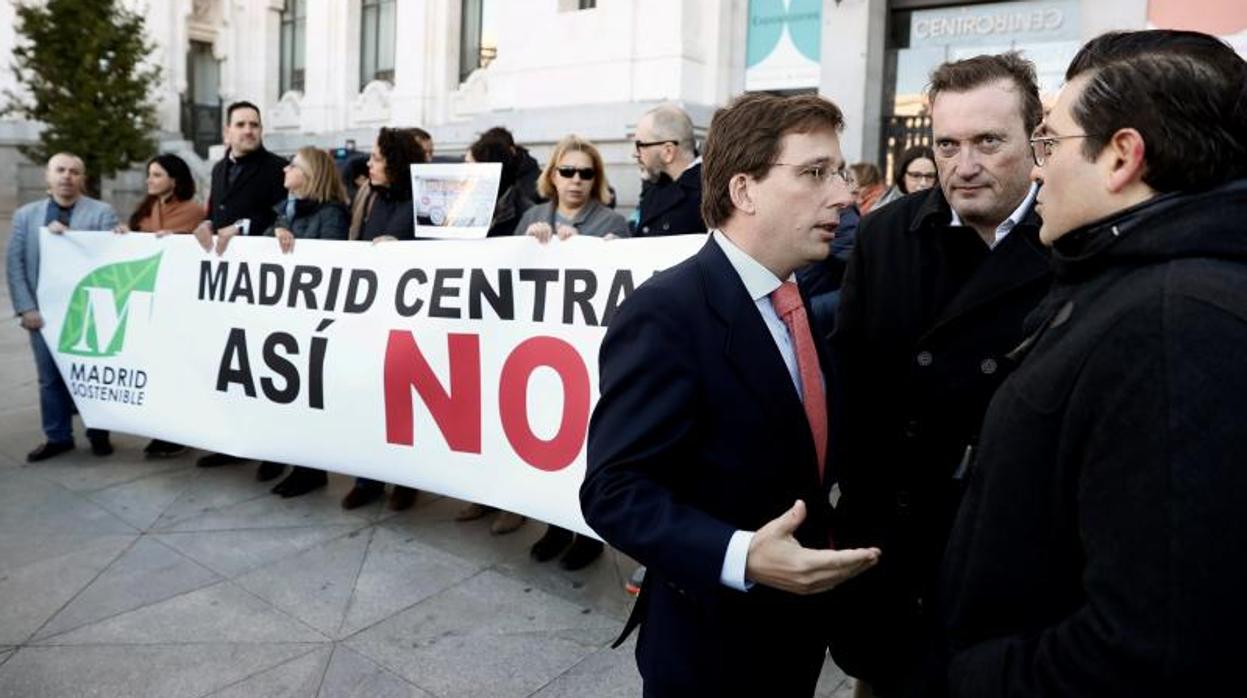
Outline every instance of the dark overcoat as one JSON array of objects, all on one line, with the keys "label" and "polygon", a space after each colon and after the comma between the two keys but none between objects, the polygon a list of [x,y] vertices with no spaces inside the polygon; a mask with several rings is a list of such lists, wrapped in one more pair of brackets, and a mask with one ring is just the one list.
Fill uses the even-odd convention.
[{"label": "dark overcoat", "polygon": [[708,228],[703,221],[700,209],[702,194],[702,165],[698,163],[684,171],[675,181],[651,187],[646,190],[639,204],[639,217],[635,236],[640,237],[673,235],[706,232]]},{"label": "dark overcoat", "polygon": [[249,233],[257,235],[268,229],[277,218],[273,207],[286,198],[287,192],[283,185],[284,171],[288,161],[261,147],[238,159],[236,166],[242,165],[243,169],[231,184],[228,178],[229,159],[228,155],[216,163],[212,169],[208,212],[214,228],[218,229],[232,224],[239,219],[250,219]]},{"label": "dark overcoat", "polygon": [[833,656],[847,673],[869,680],[887,696],[912,692],[904,684],[921,676],[926,628],[931,626],[929,602],[938,574],[939,560],[961,491],[953,475],[976,439],[988,401],[1011,367],[1006,355],[1024,339],[1024,320],[1051,286],[1050,258],[1038,239],[1038,217],[1029,213],[995,248],[989,248],[973,228],[950,225],[951,211],[939,187],[901,199],[862,218],[843,285],[833,342],[838,362],[840,409],[836,409],[832,433],[835,472],[840,484],[837,542],[846,547],[877,546],[883,551],[878,566],[836,589],[836,612],[831,623]]},{"label": "dark overcoat", "polygon": [[1117,697],[1239,695],[1247,624],[1247,455],[1247,371],[1243,359],[1247,336],[1247,179],[1208,193],[1164,196],[1056,240],[1057,284],[1043,306],[1032,348],[992,401],[966,497],[948,547],[941,596],[952,652],[948,676],[951,695],[968,698],[1006,696],[1078,696]]}]

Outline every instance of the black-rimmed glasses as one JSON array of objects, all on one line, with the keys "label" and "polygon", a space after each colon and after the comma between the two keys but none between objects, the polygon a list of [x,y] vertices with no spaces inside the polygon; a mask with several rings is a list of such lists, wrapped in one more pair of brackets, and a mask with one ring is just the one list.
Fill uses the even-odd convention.
[{"label": "black-rimmed glasses", "polygon": [[635,140],[634,142],[635,151],[639,153],[642,149],[654,146],[667,144],[678,145],[680,141],[668,139],[669,140],[645,141]]}]

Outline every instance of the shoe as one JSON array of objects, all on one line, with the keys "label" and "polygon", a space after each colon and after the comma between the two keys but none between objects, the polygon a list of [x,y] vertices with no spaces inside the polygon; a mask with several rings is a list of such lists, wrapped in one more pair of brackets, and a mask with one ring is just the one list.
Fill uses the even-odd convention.
[{"label": "shoe", "polygon": [[469,503],[459,510],[455,516],[455,520],[462,522],[477,520],[483,517],[495,509],[484,505],[476,503]]},{"label": "shoe", "polygon": [[212,453],[200,457],[196,463],[197,467],[206,468],[217,467],[245,462],[247,459],[221,453]]},{"label": "shoe", "polygon": [[395,486],[390,495],[388,501],[388,508],[392,511],[402,511],[410,508],[415,503],[419,491],[415,489],[402,486]]},{"label": "shoe", "polygon": [[625,591],[630,595],[634,596],[638,595],[644,580],[646,572],[645,566],[638,566],[633,572],[629,579],[625,584]]},{"label": "shoe", "polygon": [[357,484],[345,495],[341,502],[342,509],[351,510],[367,505],[381,498],[384,493],[384,486],[361,486]]},{"label": "shoe", "polygon": [[546,562],[555,558],[571,544],[574,534],[570,531],[550,524],[545,533],[530,549],[530,555],[536,562]]},{"label": "shoe", "polygon": [[89,439],[92,454],[98,457],[108,456],[114,453],[114,449],[108,436],[101,436]]},{"label": "shoe", "polygon": [[292,469],[292,473],[272,488],[271,492],[285,498],[290,498],[303,495],[327,485],[327,474],[321,470],[296,466]]},{"label": "shoe", "polygon": [[492,534],[497,535],[503,535],[513,532],[522,526],[527,521],[526,517],[509,511],[501,511],[492,523],[490,529]]},{"label": "shoe", "polygon": [[66,442],[45,442],[27,454],[26,461],[32,463],[42,461],[72,450],[75,448],[74,444],[71,440]]},{"label": "shoe", "polygon": [[189,450],[186,446],[165,441],[158,439],[153,439],[143,450],[144,455],[149,458],[173,458],[181,455]]},{"label": "shoe", "polygon": [[604,549],[604,544],[596,540],[578,534],[575,540],[560,560],[560,567],[569,571],[579,570],[587,566],[599,557]]},{"label": "shoe", "polygon": [[262,461],[258,467],[256,473],[256,480],[260,482],[266,482],[274,479],[281,475],[286,468],[284,464],[267,461]]}]

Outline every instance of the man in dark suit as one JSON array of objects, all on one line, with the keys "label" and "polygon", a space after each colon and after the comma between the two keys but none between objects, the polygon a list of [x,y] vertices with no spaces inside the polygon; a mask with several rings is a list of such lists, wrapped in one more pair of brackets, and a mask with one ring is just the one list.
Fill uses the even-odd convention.
[{"label": "man in dark suit", "polygon": [[717,228],[698,254],[642,284],[624,304],[608,330],[599,355],[601,397],[590,422],[587,472],[580,498],[587,522],[610,543],[649,567],[639,597],[620,642],[638,622],[642,628],[635,653],[647,696],[728,695],[811,696],[825,657],[825,591],[876,562],[879,550],[830,550],[830,474],[826,469],[829,363],[821,359],[795,279],[795,269],[828,256],[841,210],[853,201],[837,137],[843,121],[839,108],[814,94],[784,98],[753,93],[716,113],[706,143],[706,220]]},{"label": "man in dark suit", "polygon": [[834,338],[844,409],[837,413],[835,467],[842,494],[837,506],[839,542],[880,547],[886,554],[878,567],[836,590],[832,653],[838,665],[864,684],[858,695],[906,696],[922,689],[932,599],[941,555],[959,499],[958,465],[971,457],[988,400],[1012,367],[1010,352],[1025,338],[1024,321],[1049,288],[1052,277],[1048,255],[1038,239],[1028,137],[1043,115],[1032,64],[1013,54],[972,58],[939,66],[932,74],[930,97],[939,187],[902,198],[862,218],[842,289]]},{"label": "man in dark suit", "polygon": [[228,148],[226,156],[216,163],[212,170],[208,211],[209,217],[193,232],[206,251],[212,249],[212,235],[216,235],[217,253],[222,253],[235,234],[260,234],[276,220],[275,206],[288,196],[283,184],[286,160],[270,152],[263,146],[262,137],[263,130],[259,108],[250,102],[241,101],[228,105],[223,139]]},{"label": "man in dark suit", "polygon": [[708,230],[701,215],[702,183],[702,160],[696,153],[692,122],[687,113],[675,106],[663,105],[647,112],[638,122],[635,134],[635,158],[641,171],[642,179],[651,186],[646,187],[639,205],[639,216],[635,231],[637,237],[699,233]]},{"label": "man in dark suit", "polygon": [[[288,195],[283,185],[286,160],[266,150],[262,142],[262,126],[259,108],[250,102],[242,101],[228,105],[223,139],[228,147],[226,156],[213,166],[208,204],[209,218],[201,223],[193,233],[206,251],[212,251],[214,234],[216,253],[223,253],[233,235],[260,234],[276,221],[276,206]],[[213,467],[245,461],[229,454],[213,453],[201,457],[196,463],[201,467]],[[261,481],[272,479],[282,472],[282,465],[264,463],[257,476]]]}]

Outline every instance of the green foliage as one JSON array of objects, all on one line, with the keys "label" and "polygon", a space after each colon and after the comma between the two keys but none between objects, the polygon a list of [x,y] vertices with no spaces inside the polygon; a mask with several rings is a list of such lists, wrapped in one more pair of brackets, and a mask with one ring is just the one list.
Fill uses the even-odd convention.
[{"label": "green foliage", "polygon": [[155,48],[146,40],[144,16],[119,7],[118,0],[46,0],[19,2],[16,7],[18,40],[11,66],[26,95],[6,90],[3,113],[38,121],[45,126],[37,144],[20,148],[25,156],[40,164],[59,151],[72,151],[84,159],[88,175],[88,190],[97,194],[100,180],[154,155],[156,145],[152,137],[158,125],[150,95],[160,79],[160,67],[141,63]]},{"label": "green foliage", "polygon": [[128,314],[123,318],[108,347],[99,346],[100,339],[91,314],[87,288],[100,288],[112,290],[118,314],[126,307],[132,291],[154,292],[162,252],[151,257],[102,266],[84,277],[76,286],[67,309],[58,344],[59,352],[89,356],[113,356],[121,350],[124,340]]}]

